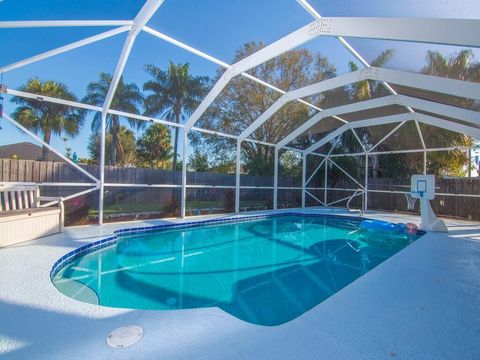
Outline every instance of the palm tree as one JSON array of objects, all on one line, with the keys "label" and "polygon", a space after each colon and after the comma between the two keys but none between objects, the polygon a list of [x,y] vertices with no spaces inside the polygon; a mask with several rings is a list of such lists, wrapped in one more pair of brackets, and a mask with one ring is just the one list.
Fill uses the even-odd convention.
[{"label": "palm tree", "polygon": [[[469,49],[464,49],[446,58],[439,51],[428,50],[426,57],[426,64],[420,71],[425,74],[462,80],[480,82],[480,62],[474,62],[474,53]],[[435,152],[429,156],[430,160],[429,168],[430,172],[439,173],[448,173],[455,174],[462,171],[465,164],[470,163],[468,158],[462,150],[454,150],[447,152]],[[474,142],[472,138],[467,135],[446,131],[440,128],[423,126],[423,134],[425,138],[443,147],[460,146],[472,146]],[[435,94],[434,101],[442,102],[476,110],[480,110],[480,103],[470,99],[457,97],[444,94]]]},{"label": "palm tree", "polygon": [[[369,80],[364,80],[353,84],[349,92],[350,102],[362,101],[387,95],[389,93],[381,83]],[[380,134],[383,134],[384,130],[382,127],[371,127],[363,129],[356,129],[357,134],[364,144],[364,145],[369,146],[372,138],[379,138]],[[342,137],[342,141],[338,144],[344,147],[347,152],[357,152],[361,151],[357,140],[352,131],[347,131]],[[394,50],[392,49],[388,49],[382,52],[369,64],[373,67],[382,67],[388,63],[393,56]],[[377,177],[379,164],[378,157],[377,155],[372,155],[372,174],[374,178]],[[358,70],[358,66],[353,61],[348,63],[351,72]],[[360,168],[357,171],[357,176],[361,177]]]},{"label": "palm tree", "polygon": [[[143,97],[137,85],[133,83],[125,83],[121,76],[117,88],[110,107],[113,109],[139,115],[138,107],[143,103]],[[97,106],[103,106],[112,78],[111,74],[105,73],[100,73],[98,81],[90,82],[87,87],[87,94],[82,101]],[[121,151],[118,136],[120,129],[120,115],[108,114],[106,118],[106,127],[112,137],[110,148],[110,165],[116,165],[117,151]],[[98,133],[101,127],[101,113],[96,111],[91,127],[93,132]],[[145,126],[145,122],[129,118],[126,118],[131,127],[137,129],[141,129]]]},{"label": "palm tree", "polygon": [[156,123],[148,128],[137,141],[137,156],[139,164],[153,168],[165,168],[166,163],[170,161],[172,157],[170,133],[166,125]]},{"label": "palm tree", "polygon": [[[421,69],[421,73],[430,75],[450,78],[459,80],[480,82],[480,62],[474,62],[474,53],[469,49],[464,49],[446,59],[440,52],[431,50],[427,51],[426,60],[426,65]],[[468,107],[478,111],[479,107],[479,103],[471,99],[464,99],[448,95],[435,94],[437,101],[441,102],[452,103],[457,106]]]},{"label": "palm tree", "polygon": [[[164,71],[154,65],[145,65],[145,70],[152,78],[143,85],[143,90],[151,93],[145,97],[145,116],[155,116],[159,115],[171,121],[179,123],[192,113],[206,93],[206,85],[208,81],[207,77],[194,76],[190,75],[189,63],[175,65],[170,60],[168,70]],[[175,170],[177,166],[179,130],[177,126],[175,129],[173,158],[172,167]]]},{"label": "palm tree", "polygon": [[[385,88],[381,83],[369,80],[366,80],[358,82],[353,85],[353,99],[357,101],[363,101],[372,98],[374,98],[388,94],[388,92]],[[388,49],[383,51],[374,59],[372,61],[370,65],[373,67],[382,67],[386,65],[391,59],[393,57],[394,51],[393,49]],[[351,72],[358,70],[358,66],[353,62],[349,62],[349,67]]]},{"label": "palm tree", "polygon": [[[122,125],[118,128],[117,141],[118,142],[115,163],[118,166],[129,166],[135,164],[137,159],[136,152],[136,144],[135,135],[133,131]],[[87,147],[90,156],[90,160],[94,163],[98,165],[100,157],[100,145],[101,141],[99,133],[91,133]],[[107,133],[105,139],[105,145],[107,149],[110,145],[111,147],[112,133]],[[107,163],[111,163],[110,155],[108,152],[105,156],[105,160]]]},{"label": "palm tree", "polygon": [[451,56],[447,59],[442,54],[437,51],[428,50],[426,58],[427,64],[422,68],[421,72],[426,74],[451,78],[469,81],[480,81],[480,74],[477,69],[480,69],[480,64],[477,62],[472,62],[474,55],[471,49],[465,49]]},{"label": "palm tree", "polygon": [[[28,129],[32,130],[34,133],[43,135],[43,139],[45,143],[50,144],[51,134],[60,135],[77,136],[86,116],[84,112],[64,105],[45,102],[33,99],[24,98],[15,96],[10,100],[18,106],[12,115],[16,121]],[[67,86],[61,83],[53,81],[42,81],[36,78],[30,80],[18,89],[21,91],[73,101],[77,101],[76,96],[68,90]],[[48,160],[49,149],[43,145],[42,154],[42,161]]]}]

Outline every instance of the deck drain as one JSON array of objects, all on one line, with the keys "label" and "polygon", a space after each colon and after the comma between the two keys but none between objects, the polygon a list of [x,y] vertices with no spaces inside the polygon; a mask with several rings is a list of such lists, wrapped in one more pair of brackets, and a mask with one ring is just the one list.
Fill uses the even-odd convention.
[{"label": "deck drain", "polygon": [[120,327],[114,330],[110,333],[106,339],[106,343],[113,348],[122,348],[130,346],[134,344],[140,340],[143,336],[143,330],[141,327],[134,325],[127,325],[129,326]]}]

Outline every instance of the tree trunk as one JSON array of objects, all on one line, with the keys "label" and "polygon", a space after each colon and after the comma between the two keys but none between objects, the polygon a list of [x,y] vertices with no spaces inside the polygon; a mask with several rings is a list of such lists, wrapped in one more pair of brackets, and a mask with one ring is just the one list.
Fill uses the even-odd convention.
[{"label": "tree trunk", "polygon": [[[43,161],[47,161],[48,160],[49,150],[46,146],[43,146],[42,149],[42,159]],[[51,134],[51,129],[48,128],[45,132],[44,137],[44,139],[43,139],[45,143],[50,144]]]},{"label": "tree trunk", "polygon": [[[174,148],[174,149],[172,165],[172,170],[176,170],[177,166],[178,146],[179,129],[180,128],[176,127],[175,128]],[[179,123],[179,114],[177,111],[175,115],[176,117],[175,122],[178,123]]]},{"label": "tree trunk", "polygon": [[470,147],[468,150],[468,177],[471,178],[472,162],[472,150]]},{"label": "tree trunk", "polygon": [[377,177],[378,179],[378,174],[379,162],[378,155],[373,155],[371,156],[372,160],[372,178],[376,179]]},{"label": "tree trunk", "polygon": [[112,137],[111,141],[110,154],[110,165],[114,166],[116,163],[116,151],[118,139],[119,123],[118,118],[114,117],[112,119],[111,131]]}]

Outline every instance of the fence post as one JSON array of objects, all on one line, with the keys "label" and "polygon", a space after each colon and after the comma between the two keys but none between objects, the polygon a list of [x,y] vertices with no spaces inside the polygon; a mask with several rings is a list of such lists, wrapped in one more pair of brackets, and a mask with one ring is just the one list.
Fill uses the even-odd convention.
[{"label": "fence post", "polygon": [[302,153],[302,208],[305,208],[306,198],[306,156],[308,156],[304,153]]},{"label": "fence post", "polygon": [[365,176],[364,195],[365,198],[364,203],[364,211],[366,212],[368,208],[368,178],[369,160],[369,155],[367,151],[365,154]]},{"label": "fence post", "polygon": [[100,150],[99,173],[100,177],[99,178],[99,193],[98,214],[99,218],[98,219],[98,225],[103,225],[104,199],[104,194],[105,172],[105,148],[106,140],[105,142],[106,130],[106,116],[102,114],[101,123],[101,133]]},{"label": "fence post", "polygon": [[274,193],[273,206],[274,210],[277,210],[278,206],[278,164],[279,158],[278,160],[279,154],[279,150],[276,146],[274,152]]},{"label": "fence post", "polygon": [[424,149],[423,154],[423,175],[427,175],[427,153]]},{"label": "fence post", "polygon": [[327,204],[327,196],[328,178],[328,163],[329,159],[327,156],[325,159],[324,167],[325,165],[324,178],[324,205],[326,208]]},{"label": "fence post", "polygon": [[187,138],[187,134],[188,130],[184,128],[182,130],[183,143],[182,141],[182,178],[181,197],[180,214],[181,218],[185,218],[186,199],[186,195],[187,175],[186,152],[187,147],[186,144]]},{"label": "fence post", "polygon": [[236,177],[235,182],[235,213],[239,213],[240,211],[240,163],[241,145],[241,141],[237,139],[236,154],[236,174],[235,172]]}]

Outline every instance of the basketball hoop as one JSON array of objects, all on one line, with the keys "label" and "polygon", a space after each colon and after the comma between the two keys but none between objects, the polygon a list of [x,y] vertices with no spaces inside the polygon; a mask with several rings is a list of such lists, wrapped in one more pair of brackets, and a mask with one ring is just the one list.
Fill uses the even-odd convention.
[{"label": "basketball hoop", "polygon": [[414,210],[415,205],[417,198],[412,197],[412,193],[410,192],[405,192],[404,195],[407,201],[407,209],[410,210]]}]

